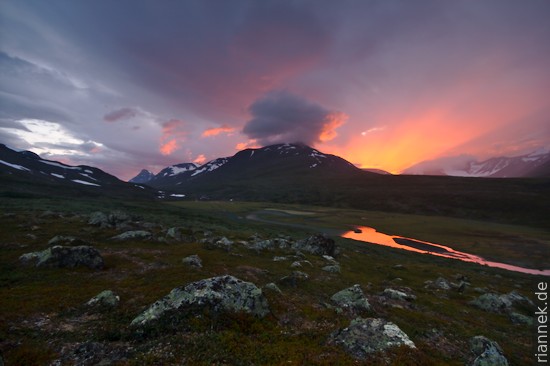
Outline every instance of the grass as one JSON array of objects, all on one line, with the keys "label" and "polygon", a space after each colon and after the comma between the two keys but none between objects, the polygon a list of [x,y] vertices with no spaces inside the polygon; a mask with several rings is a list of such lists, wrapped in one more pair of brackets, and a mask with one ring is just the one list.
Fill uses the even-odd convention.
[{"label": "grass", "polygon": [[[456,249],[532,265],[544,264],[542,256],[549,247],[550,233],[540,228],[448,218],[286,204],[226,202],[190,202],[169,204],[105,200],[40,201],[12,198],[0,203],[2,212],[14,214],[0,216],[0,349],[7,364],[43,365],[61,357],[65,365],[72,362],[68,355],[79,345],[90,341],[100,343],[109,354],[131,349],[129,359],[118,361],[120,365],[191,364],[202,365],[310,365],[357,364],[342,349],[326,343],[330,334],[350,323],[350,318],[327,307],[332,294],[356,283],[360,284],[374,308],[374,312],[361,315],[382,317],[396,323],[417,344],[417,350],[395,349],[384,355],[374,355],[369,364],[416,365],[463,365],[469,358],[468,339],[480,333],[498,342],[512,365],[528,364],[531,359],[532,330],[525,326],[513,325],[505,315],[486,313],[467,304],[478,294],[470,289],[462,294],[425,288],[424,282],[441,276],[453,281],[457,273],[469,277],[472,285],[505,294],[514,289],[531,298],[539,277],[515,273],[336,238],[343,251],[339,259],[342,274],[330,274],[320,269],[326,263],[322,258],[305,254],[312,265],[301,268],[311,277],[296,288],[281,286],[282,295],[265,291],[273,313],[262,320],[240,314],[216,318],[207,313],[191,319],[182,327],[172,331],[141,335],[129,326],[131,320],[152,303],[174,288],[201,279],[227,273],[262,286],[291,273],[290,262],[273,262],[273,256],[288,254],[279,250],[258,252],[236,245],[231,252],[208,249],[196,240],[177,242],[110,241],[116,230],[87,226],[85,215],[96,210],[122,210],[165,227],[182,226],[192,233],[207,231],[238,241],[257,233],[267,238],[285,234],[297,239],[320,230],[336,233],[355,225],[369,225],[386,232],[449,245]],[[60,234],[77,236],[92,243],[104,256],[106,267],[102,272],[83,269],[39,269],[20,266],[18,257],[27,252],[45,249],[50,238]],[[120,294],[121,304],[113,310],[93,313],[82,305],[105,288]],[[410,287],[418,299],[402,308],[384,304],[378,295],[387,287]],[[203,269],[184,267],[181,258],[197,253],[203,261]],[[245,219],[253,213],[285,225],[262,223]],[[290,210],[290,214],[265,214],[265,208]],[[521,246],[502,243],[505,238],[522,238]],[[315,213],[311,215],[295,215],[293,211]],[[45,214],[46,209],[64,214]]]}]

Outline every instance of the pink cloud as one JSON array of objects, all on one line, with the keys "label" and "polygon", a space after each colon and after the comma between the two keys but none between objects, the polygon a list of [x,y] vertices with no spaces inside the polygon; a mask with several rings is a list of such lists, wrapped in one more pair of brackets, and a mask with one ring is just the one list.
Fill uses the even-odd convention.
[{"label": "pink cloud", "polygon": [[227,133],[232,132],[236,129],[225,124],[221,126],[216,128],[211,128],[207,129],[202,133],[202,137],[206,137],[215,136],[223,132]]},{"label": "pink cloud", "polygon": [[163,123],[162,134],[160,141],[160,147],[159,151],[164,155],[170,155],[181,147],[180,143],[184,141],[187,137],[188,133],[185,129],[185,122],[177,119],[173,119]]}]

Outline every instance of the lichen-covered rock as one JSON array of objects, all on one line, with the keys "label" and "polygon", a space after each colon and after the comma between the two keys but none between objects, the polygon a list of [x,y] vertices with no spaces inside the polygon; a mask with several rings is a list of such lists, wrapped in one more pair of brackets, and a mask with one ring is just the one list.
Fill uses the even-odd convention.
[{"label": "lichen-covered rock", "polygon": [[20,261],[24,264],[30,264],[34,262],[36,267],[46,267],[50,268],[54,267],[63,268],[63,267],[72,268],[80,266],[85,266],[91,269],[102,269],[104,266],[104,261],[100,254],[95,248],[88,246],[64,247],[66,246],[54,246],[43,251],[24,254],[20,257]]},{"label": "lichen-covered rock", "polygon": [[383,296],[390,299],[406,301],[411,301],[416,300],[416,296],[414,294],[405,292],[404,291],[388,288],[387,288],[383,291],[382,296]]},{"label": "lichen-covered rock", "polygon": [[451,285],[449,281],[442,277],[440,277],[436,279],[433,285],[435,288],[443,290],[449,290],[451,289]]},{"label": "lichen-covered rock", "polygon": [[199,242],[204,243],[207,249],[212,249],[219,248],[224,250],[228,252],[230,252],[234,243],[234,242],[229,239],[226,237],[208,237],[203,239]]},{"label": "lichen-covered rock", "polygon": [[509,366],[508,361],[504,355],[502,350],[498,343],[491,340],[483,336],[475,336],[470,341],[471,350],[475,358],[470,365],[473,366]]},{"label": "lichen-covered rock", "polygon": [[338,254],[338,249],[334,240],[323,234],[316,234],[302,240],[300,240],[292,244],[291,248],[296,251],[302,251],[321,256],[326,255],[334,257]]},{"label": "lichen-covered rock", "polygon": [[336,293],[331,297],[331,301],[340,309],[351,313],[355,313],[358,311],[370,311],[371,307],[361,288],[359,284],[356,284],[351,287],[340,291]]},{"label": "lichen-covered rock", "polygon": [[254,250],[258,252],[265,250],[273,250],[277,248],[282,249],[286,249],[290,247],[291,241],[287,238],[281,238],[281,237],[269,239],[263,239],[256,235],[255,235],[248,239],[250,240],[244,244],[249,249]]},{"label": "lichen-covered rock", "polygon": [[338,345],[342,347],[353,357],[359,360],[365,360],[370,354],[385,350],[390,348],[404,345],[411,348],[416,348],[414,344],[404,332],[395,324],[379,318],[357,318],[352,321],[348,327],[340,330],[332,334],[329,339],[329,343]]},{"label": "lichen-covered rock", "polygon": [[108,215],[102,212],[98,211],[90,214],[88,222],[89,225],[98,226],[102,228],[115,228],[120,229],[128,227],[131,221],[132,221],[132,217],[126,213],[120,211],[116,211],[112,212]]},{"label": "lichen-covered rock", "polygon": [[166,237],[173,240],[181,240],[182,238],[181,228],[177,227],[170,227],[166,232]]},{"label": "lichen-covered rock", "polygon": [[182,287],[175,288],[166,296],[156,302],[132,321],[131,325],[136,326],[147,324],[160,318],[168,312],[175,311],[180,311],[184,312],[191,308],[207,308],[214,313],[233,312],[244,312],[259,317],[263,317],[269,313],[269,309],[267,301],[261,290],[252,283],[243,281],[230,275],[226,275],[202,280],[194,282]]},{"label": "lichen-covered rock", "polygon": [[301,282],[305,281],[309,279],[309,275],[307,273],[300,271],[294,271],[290,274],[292,275],[286,276],[284,277],[279,280],[279,283],[287,286],[296,287]]},{"label": "lichen-covered rock", "polygon": [[468,303],[481,309],[489,312],[500,313],[508,313],[512,311],[515,304],[522,304],[526,306],[535,307],[532,301],[526,297],[520,294],[515,291],[506,294],[486,293]]},{"label": "lichen-covered rock", "polygon": [[331,273],[340,273],[341,271],[341,270],[340,266],[336,264],[337,265],[330,265],[322,267],[322,270]]},{"label": "lichen-covered rock", "polygon": [[49,240],[48,245],[53,246],[57,245],[66,246],[74,246],[89,245],[89,243],[81,239],[71,236],[66,236],[58,235]]},{"label": "lichen-covered rock", "polygon": [[117,294],[110,290],[105,290],[100,293],[89,300],[86,305],[90,307],[115,307],[119,304],[120,298]]},{"label": "lichen-covered rock", "polygon": [[151,239],[152,235],[149,231],[139,230],[134,230],[132,231],[127,231],[121,234],[115,236],[110,239],[113,240],[122,241],[127,240],[146,240]]},{"label": "lichen-covered rock", "polygon": [[282,292],[279,288],[275,283],[271,282],[271,283],[266,284],[263,288],[267,290],[269,290],[277,293],[282,294]]},{"label": "lichen-covered rock", "polygon": [[510,315],[510,319],[512,323],[517,324],[522,324],[526,325],[531,326],[534,324],[534,318],[532,317],[521,314],[520,313],[512,312]]},{"label": "lichen-covered rock", "polygon": [[198,268],[202,268],[202,261],[198,255],[192,255],[182,259],[182,263],[194,267]]}]

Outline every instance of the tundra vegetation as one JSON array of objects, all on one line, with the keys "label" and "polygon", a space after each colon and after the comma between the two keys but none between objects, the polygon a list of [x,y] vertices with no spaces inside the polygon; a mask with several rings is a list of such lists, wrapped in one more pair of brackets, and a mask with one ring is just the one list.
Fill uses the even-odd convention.
[{"label": "tundra vegetation", "polygon": [[438,243],[493,260],[534,268],[545,267],[550,247],[550,232],[542,227],[453,218],[292,204],[229,202],[159,202],[88,198],[73,199],[4,197],[0,204],[0,349],[5,365],[160,365],[181,364],[204,365],[435,365],[494,364],[529,365],[533,360],[533,293],[537,283],[545,278],[344,239],[339,234],[356,226],[372,226],[383,232]]}]

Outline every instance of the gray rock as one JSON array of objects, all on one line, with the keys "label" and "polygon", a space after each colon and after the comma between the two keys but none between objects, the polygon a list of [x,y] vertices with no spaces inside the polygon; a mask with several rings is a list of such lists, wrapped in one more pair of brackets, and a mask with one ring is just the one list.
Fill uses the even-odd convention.
[{"label": "gray rock", "polygon": [[186,264],[193,267],[202,268],[202,261],[198,255],[192,255],[182,259],[182,263]]},{"label": "gray rock", "polygon": [[305,281],[309,279],[309,275],[307,273],[299,271],[294,271],[290,274],[292,275],[286,276],[284,277],[279,280],[279,283],[287,286],[296,287],[301,282]]},{"label": "gray rock", "polygon": [[202,280],[191,283],[183,287],[179,287],[174,289],[166,296],[152,305],[146,310],[132,321],[131,325],[135,326],[144,325],[160,318],[167,312],[173,314],[179,312],[185,312],[191,308],[207,308],[215,313],[232,312],[245,312],[259,317],[263,317],[269,313],[269,309],[267,301],[260,289],[250,282],[246,282],[229,275],[226,275]]},{"label": "gray rock", "polygon": [[289,260],[289,258],[285,256],[275,256],[274,258],[273,256],[273,261],[277,262],[281,261],[285,261]]},{"label": "gray rock", "polygon": [[341,269],[339,265],[328,265],[330,266],[326,266],[322,267],[322,270],[331,273],[340,273],[341,271]]},{"label": "gray rock", "polygon": [[57,245],[68,246],[72,246],[89,245],[89,243],[81,239],[71,236],[64,236],[58,235],[49,240],[48,245],[53,246]]},{"label": "gray rock", "polygon": [[509,364],[500,347],[497,342],[495,342],[483,336],[475,336],[470,341],[471,350],[475,357],[474,361],[469,365],[474,366],[508,366]]},{"label": "gray rock", "polygon": [[442,277],[440,277],[436,279],[433,285],[436,288],[444,290],[449,290],[451,289],[451,285],[449,281]]},{"label": "gray rock", "polygon": [[344,311],[351,313],[355,313],[358,311],[370,311],[371,307],[361,288],[359,284],[352,285],[353,286],[338,292],[331,297],[331,301],[339,308]]},{"label": "gray rock", "polygon": [[507,294],[503,294],[487,293],[480,296],[468,303],[481,309],[489,312],[498,313],[508,313],[512,311],[514,305],[521,304],[535,308],[533,307],[535,306],[531,300],[515,291],[513,291]]},{"label": "gray rock", "polygon": [[322,257],[331,264],[338,264],[338,263],[335,259],[334,257],[327,255],[323,255]]},{"label": "gray rock", "polygon": [[152,235],[149,231],[139,230],[134,230],[132,231],[127,231],[121,234],[115,236],[110,239],[113,240],[120,241],[129,240],[146,240],[151,239]]},{"label": "gray rock", "polygon": [[359,360],[365,360],[370,354],[385,350],[393,347],[404,346],[412,348],[416,348],[414,344],[404,332],[395,324],[379,318],[357,318],[352,321],[348,327],[340,330],[332,334],[329,339],[329,343],[338,345],[342,347],[353,357]]},{"label": "gray rock", "polygon": [[233,241],[232,241],[225,237],[207,237],[205,238],[200,240],[201,243],[205,244],[207,249],[211,249],[220,248],[228,252],[232,250]]},{"label": "gray rock", "polygon": [[282,294],[282,292],[279,288],[275,283],[268,283],[263,287],[264,289],[272,291],[277,293]]},{"label": "gray rock", "polygon": [[46,267],[51,268],[56,267],[61,268],[65,267],[72,268],[80,266],[85,266],[91,269],[102,269],[104,266],[104,261],[100,254],[95,248],[88,246],[65,247],[63,246],[54,246],[43,251],[24,254],[18,259],[25,264],[34,263],[36,267]]},{"label": "gray rock", "polygon": [[85,305],[92,307],[115,307],[119,304],[120,298],[117,294],[110,290],[105,290],[100,293],[88,301]]},{"label": "gray rock", "polygon": [[316,234],[302,240],[300,240],[292,244],[291,248],[296,251],[302,251],[321,256],[326,255],[333,257],[335,257],[339,250],[336,245],[334,240],[330,238],[323,234]]},{"label": "gray rock", "polygon": [[110,227],[110,225],[108,215],[102,212],[97,211],[99,212],[93,212],[90,216],[88,221],[88,225],[99,226],[103,228]]},{"label": "gray rock", "polygon": [[524,324],[530,326],[534,325],[534,318],[532,317],[521,314],[520,313],[512,312],[510,315],[510,319],[512,323],[517,324]]},{"label": "gray rock", "polygon": [[389,288],[388,288],[383,291],[382,296],[392,299],[397,300],[408,301],[412,301],[416,300],[416,296],[413,294],[398,290]]},{"label": "gray rock", "polygon": [[102,228],[115,228],[120,229],[129,227],[129,223],[132,221],[132,217],[126,213],[119,211],[114,211],[107,215],[107,214],[98,211],[90,214],[88,222],[89,225],[98,226]]},{"label": "gray rock", "polygon": [[282,249],[286,249],[290,247],[291,243],[289,239],[280,237],[271,239],[263,239],[256,235],[251,237],[245,245],[248,249],[254,250],[259,252],[265,250],[273,250],[277,248]]},{"label": "gray rock", "polygon": [[166,235],[167,238],[175,240],[181,240],[182,237],[181,230],[179,227],[172,227],[167,230]]}]

